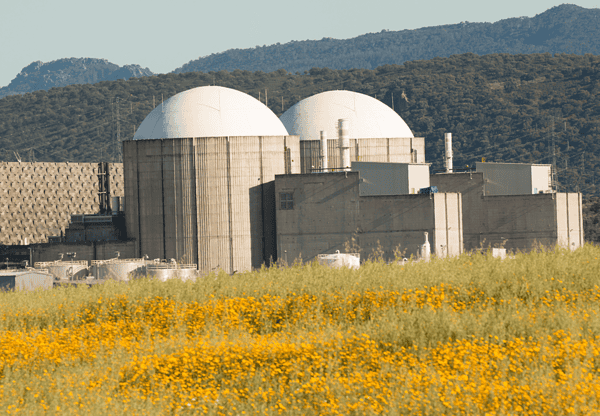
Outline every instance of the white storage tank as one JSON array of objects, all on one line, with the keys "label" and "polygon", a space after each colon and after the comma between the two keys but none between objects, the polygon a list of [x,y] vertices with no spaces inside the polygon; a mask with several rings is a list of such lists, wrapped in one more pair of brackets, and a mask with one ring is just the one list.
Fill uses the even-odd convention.
[{"label": "white storage tank", "polygon": [[91,275],[95,278],[101,280],[107,280],[128,281],[134,278],[142,277],[146,276],[146,259],[112,259],[110,260],[93,260],[91,267]]},{"label": "white storage tank", "polygon": [[151,262],[147,264],[147,273],[148,277],[157,279],[161,281],[165,281],[170,279],[177,278],[184,280],[194,280],[199,275],[196,264],[178,264],[172,261],[173,262]]},{"label": "white storage tank", "polygon": [[67,262],[59,260],[52,262],[37,262],[33,265],[35,269],[45,269],[58,280],[78,280],[85,279],[89,273],[87,261],[69,261]]}]

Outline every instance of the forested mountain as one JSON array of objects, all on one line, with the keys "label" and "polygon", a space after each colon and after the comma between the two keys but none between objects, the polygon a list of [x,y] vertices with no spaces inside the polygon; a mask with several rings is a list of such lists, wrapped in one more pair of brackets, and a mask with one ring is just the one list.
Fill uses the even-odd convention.
[{"label": "forested mountain", "polygon": [[598,194],[596,183],[600,177],[600,57],[591,55],[539,54],[514,55],[496,54],[483,56],[464,54],[450,57],[383,66],[374,70],[359,69],[349,70],[311,69],[306,75],[297,75],[281,70],[270,73],[245,71],[172,74],[66,87],[7,97],[0,100],[0,158],[13,162],[17,156],[23,160],[85,162],[118,160],[121,140],[132,138],[134,130],[160,101],[189,88],[206,85],[219,85],[244,91],[264,102],[278,115],[300,100],[321,91],[340,89],[352,90],[375,97],[395,109],[417,136],[426,137],[426,159],[433,164],[432,169],[442,168],[443,133],[453,132],[455,167],[470,165],[484,157],[492,161],[551,163],[553,152],[551,143],[555,144],[560,190],[581,190],[587,195]]},{"label": "forested mountain", "polygon": [[600,54],[600,9],[587,9],[574,5],[564,4],[548,10],[532,18],[522,17],[502,20],[495,23],[478,23],[462,22],[458,24],[430,27],[413,30],[392,31],[384,30],[379,33],[371,33],[345,40],[326,38],[316,41],[293,41],[288,43],[244,49],[234,49],[193,60],[172,72],[177,73],[199,71],[204,72],[237,69],[255,71],[271,72],[282,68],[292,73],[305,71],[313,67],[336,69],[364,68],[373,69],[386,64],[401,64],[406,61],[423,60],[471,52],[479,55],[499,53],[521,54],[528,53],[545,53]]},{"label": "forested mountain", "polygon": [[149,76],[154,74],[147,68],[142,68],[138,65],[130,65],[120,66],[109,62],[105,59],[81,58],[67,58],[45,63],[38,61],[34,62],[23,69],[8,86],[0,88],[0,98],[10,95],[27,93],[39,90],[48,90],[54,87],[63,87],[68,85],[92,83],[122,79],[128,79],[132,77]]}]

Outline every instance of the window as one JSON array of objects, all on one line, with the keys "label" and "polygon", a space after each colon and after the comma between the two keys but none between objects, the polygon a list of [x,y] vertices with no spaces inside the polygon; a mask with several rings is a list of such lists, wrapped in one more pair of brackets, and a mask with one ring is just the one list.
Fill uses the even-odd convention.
[{"label": "window", "polygon": [[280,209],[283,210],[292,210],[293,208],[293,194],[291,193],[280,193]]}]

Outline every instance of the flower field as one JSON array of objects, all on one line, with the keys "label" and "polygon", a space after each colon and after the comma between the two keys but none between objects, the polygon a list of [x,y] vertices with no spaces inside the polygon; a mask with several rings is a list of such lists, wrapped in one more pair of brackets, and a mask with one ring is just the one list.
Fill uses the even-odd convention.
[{"label": "flower field", "polygon": [[600,402],[600,248],[588,245],[574,252],[555,250],[517,254],[514,259],[498,260],[485,253],[473,253],[454,258],[401,266],[372,261],[357,270],[332,270],[313,264],[267,269],[252,273],[211,275],[196,282],[138,280],[128,284],[121,283],[33,292],[0,293],[0,411],[10,414],[188,414],[237,415],[244,414],[353,415],[375,414],[410,415],[599,414]]}]

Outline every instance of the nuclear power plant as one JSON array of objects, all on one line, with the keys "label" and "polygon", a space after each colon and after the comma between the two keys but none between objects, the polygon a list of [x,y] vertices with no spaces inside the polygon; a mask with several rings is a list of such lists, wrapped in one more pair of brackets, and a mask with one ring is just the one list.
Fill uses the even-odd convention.
[{"label": "nuclear power plant", "polygon": [[[275,261],[312,260],[322,255],[345,251],[350,241],[361,248],[363,257],[376,250],[388,261],[397,256],[444,257],[487,246],[528,251],[538,243],[575,249],[583,244],[581,193],[556,193],[552,188],[550,165],[496,163],[477,163],[473,170],[454,172],[451,134],[446,134],[445,172],[432,174],[425,158],[425,138],[417,138],[396,112],[375,98],[351,91],[330,91],[317,94],[295,104],[279,118],[258,99],[226,87],[206,86],[179,93],[156,107],[138,128],[132,140],[123,141],[123,164],[1,164],[2,182],[8,184],[0,195],[2,242],[32,264],[54,262],[60,253],[75,253],[79,262],[114,262],[117,250],[121,259],[155,259],[155,269],[183,263],[186,270],[196,269],[199,275],[221,270],[232,273],[256,269]],[[61,173],[68,174],[69,187]]]}]

